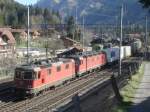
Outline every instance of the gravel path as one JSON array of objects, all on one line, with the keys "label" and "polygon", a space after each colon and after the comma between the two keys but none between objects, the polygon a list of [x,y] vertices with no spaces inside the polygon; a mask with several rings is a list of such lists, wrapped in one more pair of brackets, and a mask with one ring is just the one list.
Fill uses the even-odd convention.
[{"label": "gravel path", "polygon": [[144,75],[142,81],[140,82],[140,86],[139,86],[134,99],[133,102],[134,103],[133,108],[132,106],[129,112],[150,112],[150,63],[147,63],[145,66]]}]

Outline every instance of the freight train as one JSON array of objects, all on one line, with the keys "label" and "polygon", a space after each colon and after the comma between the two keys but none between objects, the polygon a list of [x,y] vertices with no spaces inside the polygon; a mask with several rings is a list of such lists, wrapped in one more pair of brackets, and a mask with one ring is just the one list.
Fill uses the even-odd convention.
[{"label": "freight train", "polygon": [[[80,77],[84,74],[91,72],[97,69],[99,69],[105,65],[108,64],[115,62],[119,60],[119,47],[111,47],[113,48],[108,48],[103,50],[99,52],[92,52],[94,51],[88,52],[82,52],[74,55],[70,55],[62,58],[48,59],[37,61],[32,62],[28,64],[23,65],[16,67],[15,72],[14,79],[15,85],[14,90],[15,88],[15,93],[19,94],[23,96],[33,96],[38,94],[52,87],[57,87],[55,86],[60,85],[67,81]],[[122,46],[121,49],[121,58],[124,59],[131,56],[131,47],[129,46]]]}]

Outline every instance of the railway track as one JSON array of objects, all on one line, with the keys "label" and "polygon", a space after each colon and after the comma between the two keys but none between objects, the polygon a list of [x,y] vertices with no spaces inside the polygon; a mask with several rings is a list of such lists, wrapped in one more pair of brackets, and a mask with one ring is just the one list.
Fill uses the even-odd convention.
[{"label": "railway track", "polygon": [[[56,99],[54,100],[56,101],[51,100],[53,101],[49,100],[47,101],[42,104],[42,106],[38,106],[31,109],[33,109],[32,112],[36,112],[34,110],[36,109],[37,112],[38,109],[38,112],[45,112],[50,110],[51,108],[51,110],[57,106],[58,105],[69,99],[71,99],[75,94],[80,93],[90,87],[100,82],[105,79],[106,80],[110,79],[107,77],[108,78],[105,77],[101,78],[103,77],[99,78],[99,80],[95,80],[91,83],[83,87],[83,89],[81,86],[81,89],[75,90],[71,93],[69,92],[64,95],[63,96]],[[46,108],[42,108],[44,107],[45,104],[46,106]]]},{"label": "railway track", "polygon": [[[65,87],[60,87],[53,91],[46,92],[44,95],[41,95],[31,99],[27,99],[19,102],[14,103],[14,102],[9,103],[2,106],[0,105],[1,110],[0,111],[1,112],[11,112],[9,111],[21,112],[27,109],[28,108],[32,107],[37,106],[38,103],[44,102],[48,100],[56,98],[60,95],[63,96],[62,94],[64,93],[64,94],[69,91],[73,91],[76,88],[80,88],[82,84],[83,86],[87,85],[93,81],[97,79],[93,77],[96,75],[94,73],[92,78],[91,76],[82,78],[75,81],[70,84],[65,85]],[[102,70],[100,75],[103,75],[107,72],[102,72]]]},{"label": "railway track", "polygon": [[[17,102],[13,102],[18,98],[16,98],[12,96],[12,101],[5,103],[0,103],[0,108],[1,108],[0,112],[12,112],[10,111],[17,112],[23,112],[27,111],[34,112],[44,112],[52,108],[68,99],[70,99],[74,94],[79,93],[93,85],[108,78],[112,75],[114,71],[116,72],[118,68],[116,67],[119,65],[115,65],[110,69],[106,69],[97,73],[93,73],[89,75],[83,77],[73,81],[72,82],[67,84],[62,87],[61,86],[57,88],[55,89],[57,90],[52,90],[44,93],[44,94],[38,96],[31,99],[27,99],[22,101]],[[128,65],[126,64],[122,66],[126,68]]]},{"label": "railway track", "polygon": [[13,83],[13,78],[9,77],[11,78],[1,79],[0,82],[0,96],[4,95],[5,94],[9,93],[14,84]]},{"label": "railway track", "polygon": [[[29,111],[34,112],[38,112],[36,111],[41,112],[50,112],[50,110],[51,110],[57,106],[58,105],[69,99],[71,99],[75,94],[80,93],[88,88],[89,88],[99,83],[100,82],[104,81],[105,79],[105,81],[110,79],[108,76],[104,75],[103,76],[102,78],[102,74],[100,77],[98,76],[95,77],[95,81],[94,79],[90,84],[88,84],[82,88],[80,85],[81,88],[77,90],[76,90],[73,92],[69,94],[69,92],[67,92],[67,93],[62,96],[64,97],[59,97],[56,99],[55,100],[51,99],[41,103],[41,105],[38,105],[33,108],[31,107],[33,109],[29,109]],[[105,73],[105,74],[109,74],[109,76],[110,76],[113,74],[109,72],[111,71]],[[124,67],[126,66],[128,65],[124,65]],[[46,108],[43,108],[44,107]]]},{"label": "railway track", "polygon": [[0,78],[0,84],[5,83],[11,81],[13,81],[13,77],[8,77],[6,78]]}]

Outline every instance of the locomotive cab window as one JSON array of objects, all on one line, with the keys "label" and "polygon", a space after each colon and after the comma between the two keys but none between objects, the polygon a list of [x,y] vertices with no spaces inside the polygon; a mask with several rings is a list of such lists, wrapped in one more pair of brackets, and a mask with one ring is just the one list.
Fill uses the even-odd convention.
[{"label": "locomotive cab window", "polygon": [[20,71],[15,71],[15,78],[20,79],[21,79],[21,75]]},{"label": "locomotive cab window", "polygon": [[39,70],[38,74],[38,78],[39,80],[41,76],[41,72]]},{"label": "locomotive cab window", "polygon": [[69,69],[69,64],[68,64],[64,67],[67,69]]},{"label": "locomotive cab window", "polygon": [[83,64],[83,60],[81,60],[80,63],[81,66]]},{"label": "locomotive cab window", "polygon": [[60,72],[61,70],[61,66],[58,66],[57,68],[57,72]]},{"label": "locomotive cab window", "polygon": [[34,72],[33,75],[33,79],[38,79],[37,76],[37,72]]},{"label": "locomotive cab window", "polygon": [[30,71],[26,71],[28,72],[22,72],[22,74],[24,77],[24,79],[29,80],[33,79],[33,73]]}]

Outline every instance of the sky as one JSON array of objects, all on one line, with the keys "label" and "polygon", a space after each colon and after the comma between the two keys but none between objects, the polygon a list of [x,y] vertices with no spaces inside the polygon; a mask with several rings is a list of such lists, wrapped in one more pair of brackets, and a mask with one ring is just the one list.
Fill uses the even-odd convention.
[{"label": "sky", "polygon": [[36,3],[38,0],[14,0],[22,4],[27,5]]}]

